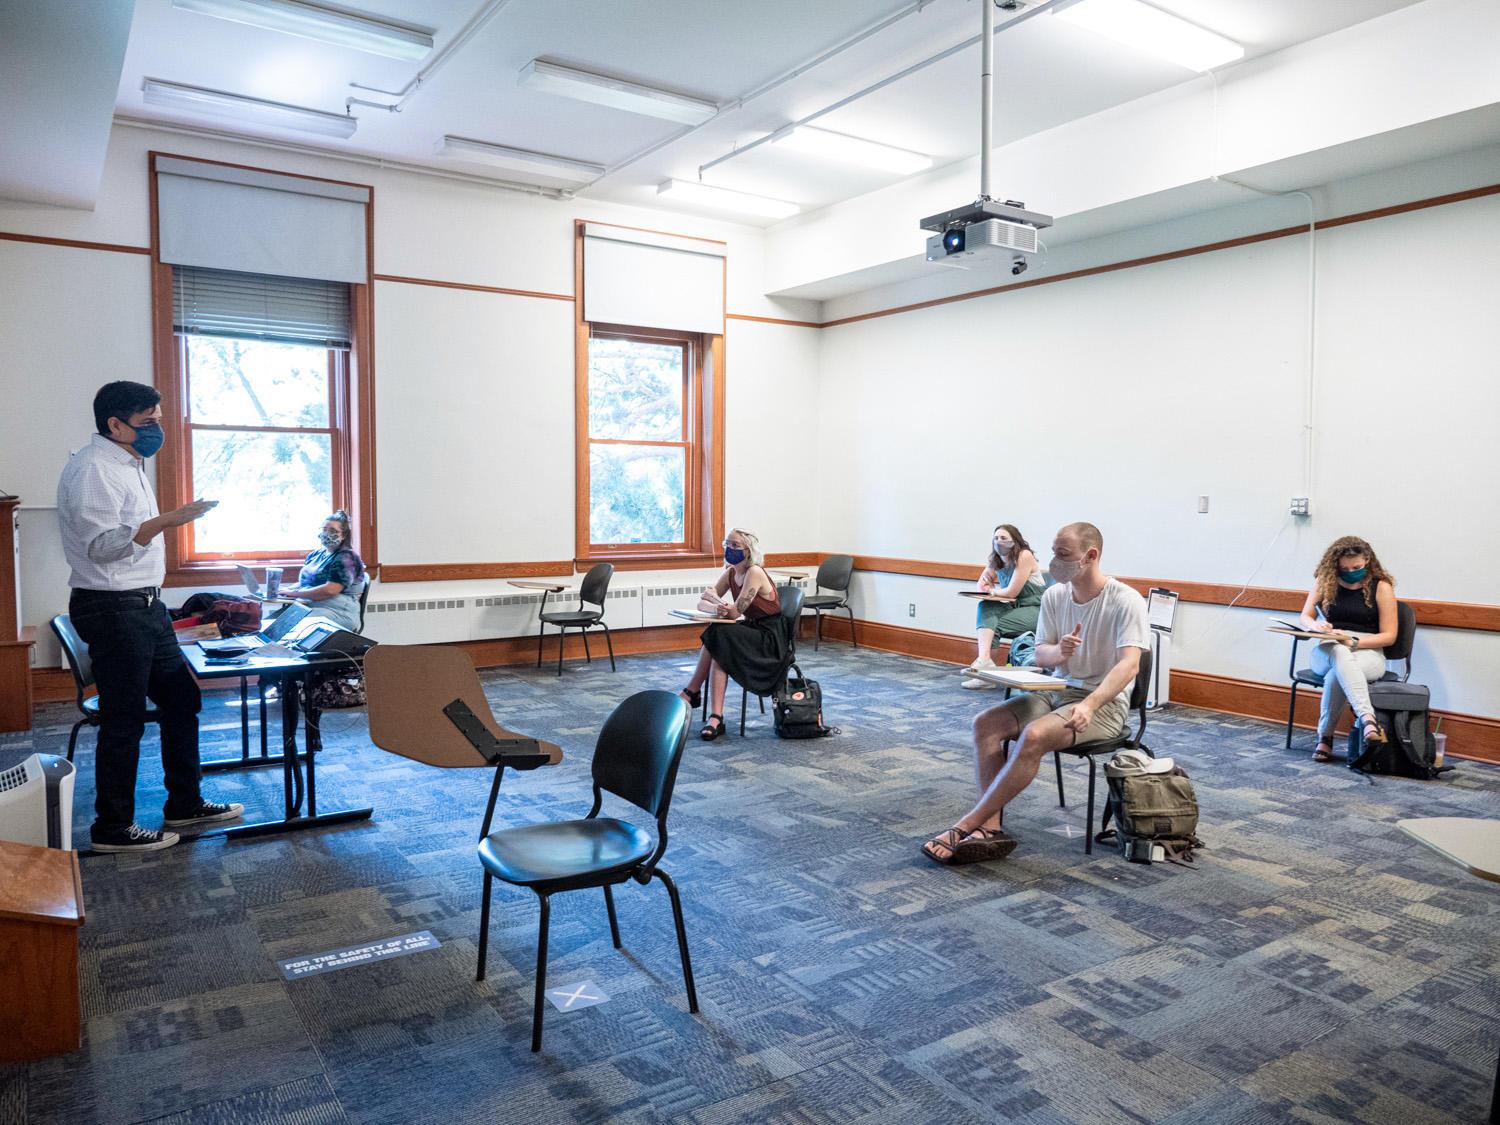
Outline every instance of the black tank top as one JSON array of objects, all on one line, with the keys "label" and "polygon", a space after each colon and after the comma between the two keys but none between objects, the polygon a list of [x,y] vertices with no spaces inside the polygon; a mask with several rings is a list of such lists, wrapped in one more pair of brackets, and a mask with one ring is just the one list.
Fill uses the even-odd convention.
[{"label": "black tank top", "polygon": [[1366,605],[1363,587],[1352,589],[1339,585],[1332,605],[1321,606],[1325,617],[1334,628],[1364,633],[1377,633],[1379,629],[1379,613],[1377,604]]}]

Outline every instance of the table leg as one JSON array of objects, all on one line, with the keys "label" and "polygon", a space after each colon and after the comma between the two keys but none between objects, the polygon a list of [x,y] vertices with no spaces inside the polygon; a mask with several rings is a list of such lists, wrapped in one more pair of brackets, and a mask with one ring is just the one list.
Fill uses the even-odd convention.
[{"label": "table leg", "polygon": [[248,762],[249,756],[249,728],[248,705],[248,681],[247,677],[241,677],[239,682],[240,690],[241,746],[241,762]]},{"label": "table leg", "polygon": [[249,751],[248,716],[248,679],[243,677],[240,682],[241,698],[241,732],[242,740],[241,755],[237,758],[216,759],[200,762],[200,768],[202,773],[216,773],[244,769],[251,769],[284,764],[281,756],[269,756],[268,751],[265,698],[265,676],[257,676],[258,687],[260,754],[258,758],[252,757]]}]

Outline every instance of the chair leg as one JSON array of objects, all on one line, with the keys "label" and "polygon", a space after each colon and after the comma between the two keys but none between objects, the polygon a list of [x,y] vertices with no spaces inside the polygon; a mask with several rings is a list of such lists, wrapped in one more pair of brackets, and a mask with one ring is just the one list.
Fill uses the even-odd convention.
[{"label": "chair leg", "polygon": [[615,660],[612,647],[612,637],[608,625],[601,621],[600,624],[604,631],[612,672],[616,671]]},{"label": "chair leg", "polygon": [[580,631],[585,649],[587,663],[591,663],[591,653],[587,635],[588,630],[586,625]]},{"label": "chair leg", "polygon": [[491,896],[493,876],[485,870],[483,882],[483,887],[476,981],[484,981],[486,974],[487,950],[490,914]]},{"label": "chair leg", "polygon": [[673,881],[665,872],[658,868],[652,873],[662,880],[669,893],[673,911],[690,1012],[695,1014],[699,1011],[679,893]]},{"label": "chair leg", "polygon": [[742,685],[742,697],[740,723],[740,736],[744,738],[747,706],[747,695],[748,689]]},{"label": "chair leg", "polygon": [[1298,685],[1298,681],[1293,680],[1291,684],[1291,689],[1285,740],[1285,748],[1290,750],[1292,746],[1293,726]]},{"label": "chair leg", "polygon": [[86,723],[87,719],[81,719],[74,724],[71,730],[66,759],[71,763],[74,759],[75,749],[79,731]]},{"label": "chair leg", "polygon": [[544,653],[544,640],[545,622],[539,623],[537,668],[540,669],[542,665]]},{"label": "chair leg", "polygon": [[566,627],[560,627],[559,638],[559,644],[557,668],[556,674],[560,677],[562,673]]},{"label": "chair leg", "polygon": [[1058,789],[1059,807],[1066,808],[1064,792],[1063,774],[1060,761],[1060,753],[1054,750],[1054,760]]},{"label": "chair leg", "polygon": [[621,940],[616,911],[612,893],[612,888],[606,884],[603,889],[611,931],[613,946],[617,949],[621,948]]},{"label": "chair leg", "polygon": [[815,609],[815,651],[819,650],[821,639],[821,619],[822,613],[820,609]]},{"label": "chair leg", "polygon": [[1093,757],[1089,755],[1089,780],[1088,803],[1086,830],[1086,854],[1092,854],[1092,847],[1094,835],[1093,826],[1094,822],[1096,765]]},{"label": "chair leg", "polygon": [[852,612],[852,606],[845,605],[845,608],[850,622],[851,640],[853,647],[858,647],[855,629],[855,621]]},{"label": "chair leg", "polygon": [[548,895],[539,895],[540,910],[532,1044],[532,1052],[539,1052],[541,1047],[543,1025],[548,936],[550,915],[550,901]]}]

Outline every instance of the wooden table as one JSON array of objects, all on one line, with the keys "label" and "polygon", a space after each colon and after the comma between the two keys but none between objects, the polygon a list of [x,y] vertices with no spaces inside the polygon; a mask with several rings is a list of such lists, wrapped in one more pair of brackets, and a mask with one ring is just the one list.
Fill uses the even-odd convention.
[{"label": "wooden table", "polygon": [[[1397,822],[1398,829],[1432,851],[1479,879],[1500,883],[1500,820],[1475,818],[1440,817],[1404,819]],[[1493,1125],[1500,1122],[1500,1058],[1497,1058],[1495,1085],[1488,1120]]]},{"label": "wooden table", "polygon": [[82,1045],[78,958],[78,930],[85,918],[77,853],[0,840],[0,994],[5,1032],[0,1038],[0,1063],[31,1060],[76,1050]]}]

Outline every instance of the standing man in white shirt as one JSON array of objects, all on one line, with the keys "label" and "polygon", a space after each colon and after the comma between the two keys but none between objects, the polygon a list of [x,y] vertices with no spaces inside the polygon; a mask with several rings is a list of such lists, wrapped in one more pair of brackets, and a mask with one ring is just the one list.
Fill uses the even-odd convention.
[{"label": "standing man in white shirt", "polygon": [[[165,849],[180,840],[173,828],[236,819],[244,806],[206,801],[200,791],[198,722],[202,696],[175,639],[170,616],[159,597],[165,572],[163,532],[201,517],[218,502],[198,500],[161,515],[144,464],[162,445],[160,394],[152,387],[122,380],[101,387],[93,402],[97,434],[70,459],[61,476],[58,494],[59,520],[65,555],[71,568],[69,614],[76,631],[89,646],[100,702],[100,726],[95,761],[96,817],[91,833],[93,851],[129,852]],[[157,709],[167,796],[163,830],[145,829],[134,822],[135,786],[148,697]]]},{"label": "standing man in white shirt", "polygon": [[[924,844],[923,853],[943,864],[1003,859],[1018,843],[1000,828],[1000,813],[1035,777],[1046,754],[1058,749],[1117,738],[1126,728],[1131,690],[1139,670],[1141,652],[1149,648],[1150,635],[1145,602],[1139,593],[1101,570],[1102,534],[1094,524],[1082,522],[1067,525],[1055,535],[1050,570],[1057,583],[1043,594],[1036,634],[1036,664],[1066,679],[1067,687],[1059,693],[1024,693],[978,715],[973,721],[979,801],[954,827]],[[1018,739],[1008,756],[1004,742]]]}]

